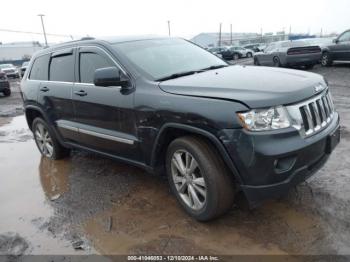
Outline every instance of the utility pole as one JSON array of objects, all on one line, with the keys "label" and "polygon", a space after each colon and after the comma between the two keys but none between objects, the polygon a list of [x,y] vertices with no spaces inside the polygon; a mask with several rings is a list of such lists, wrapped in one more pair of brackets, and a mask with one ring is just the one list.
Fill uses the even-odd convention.
[{"label": "utility pole", "polygon": [[222,23],[220,23],[219,30],[219,41],[218,45],[220,48],[221,44],[221,33]]},{"label": "utility pole", "polygon": [[260,32],[261,40],[261,44],[263,41],[263,28],[261,28]]},{"label": "utility pole", "polygon": [[168,32],[169,38],[171,36],[170,25],[170,20],[167,21],[168,25]]},{"label": "utility pole", "polygon": [[232,32],[232,24],[230,24],[230,41],[231,47],[233,45],[233,41]]},{"label": "utility pole", "polygon": [[323,36],[323,28],[321,28],[320,35],[321,39]]},{"label": "utility pole", "polygon": [[38,15],[41,19],[42,26],[45,42],[45,46],[47,47],[48,46],[46,34],[43,20],[43,16],[46,16],[43,14],[38,14]]}]

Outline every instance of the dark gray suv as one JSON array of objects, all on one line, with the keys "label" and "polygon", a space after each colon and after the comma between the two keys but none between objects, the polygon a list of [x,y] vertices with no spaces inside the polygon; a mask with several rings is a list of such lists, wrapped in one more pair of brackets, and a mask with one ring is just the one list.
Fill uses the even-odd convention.
[{"label": "dark gray suv", "polygon": [[209,52],[183,39],[171,38],[143,38],[139,37],[76,41],[59,45],[39,51],[32,58],[21,83],[26,118],[42,156],[55,160],[68,155],[71,148],[77,148],[94,152],[137,166],[154,173],[167,174],[170,186],[182,207],[194,218],[204,221],[220,216],[230,209],[237,194],[241,192],[253,207],[265,199],[282,196],[292,187],[316,172],[325,162],[339,140],[339,117],[334,108],[329,88],[324,78],[316,74],[286,69],[248,66],[232,66]]},{"label": "dark gray suv", "polygon": [[330,66],[335,62],[350,62],[350,30],[347,30],[338,36],[333,42],[334,43],[329,45],[325,47],[324,47],[321,60],[321,64],[324,66]]}]

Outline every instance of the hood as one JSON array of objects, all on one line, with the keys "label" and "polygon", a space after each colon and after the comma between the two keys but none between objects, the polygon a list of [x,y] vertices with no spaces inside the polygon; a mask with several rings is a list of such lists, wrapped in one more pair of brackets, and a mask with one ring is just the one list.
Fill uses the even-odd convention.
[{"label": "hood", "polygon": [[248,66],[239,66],[237,65],[195,74],[161,82],[159,87],[164,91],[173,94],[229,100],[240,102],[251,108],[260,108],[273,106],[290,104],[304,100],[316,94],[315,87],[320,84],[327,87],[323,77],[317,74],[296,70],[266,67]]}]

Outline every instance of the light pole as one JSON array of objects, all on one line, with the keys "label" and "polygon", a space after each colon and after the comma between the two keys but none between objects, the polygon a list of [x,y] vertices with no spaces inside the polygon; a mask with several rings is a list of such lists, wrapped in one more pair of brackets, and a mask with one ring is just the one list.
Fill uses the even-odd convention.
[{"label": "light pole", "polygon": [[45,42],[45,46],[47,47],[48,46],[47,41],[47,39],[45,29],[43,20],[43,16],[46,16],[43,14],[38,14],[38,15],[41,19],[42,26]]},{"label": "light pole", "polygon": [[168,32],[169,38],[171,34],[170,27],[170,20],[167,21],[168,25]]}]

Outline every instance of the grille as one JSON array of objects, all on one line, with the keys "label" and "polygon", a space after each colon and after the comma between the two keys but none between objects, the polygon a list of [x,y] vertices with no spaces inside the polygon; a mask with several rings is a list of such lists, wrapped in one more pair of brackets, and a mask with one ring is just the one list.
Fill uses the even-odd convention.
[{"label": "grille", "polygon": [[330,93],[327,91],[322,94],[314,98],[298,104],[289,107],[288,110],[293,120],[293,126],[299,130],[303,137],[310,136],[326,127],[330,123],[333,118],[335,110],[333,102]]}]

